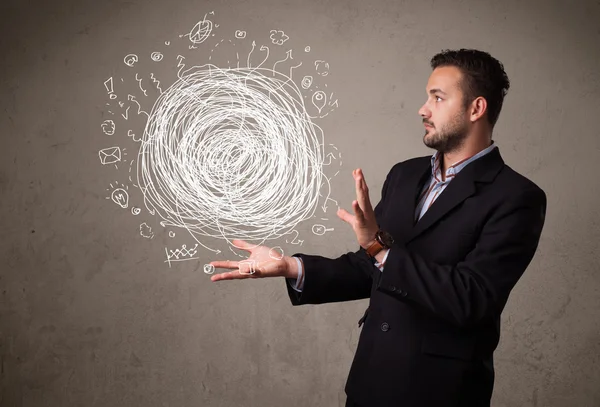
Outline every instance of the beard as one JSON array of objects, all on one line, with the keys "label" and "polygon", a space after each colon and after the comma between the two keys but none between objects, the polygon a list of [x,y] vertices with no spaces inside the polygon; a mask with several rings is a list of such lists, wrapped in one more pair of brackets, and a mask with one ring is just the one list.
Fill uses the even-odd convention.
[{"label": "beard", "polygon": [[[467,137],[467,125],[463,120],[464,112],[460,112],[451,119],[449,123],[444,124],[440,128],[436,128],[430,130],[426,130],[423,140],[424,144],[428,147],[436,150],[442,153],[448,153],[459,149],[464,143]],[[422,122],[432,125],[432,123],[424,120]]]}]

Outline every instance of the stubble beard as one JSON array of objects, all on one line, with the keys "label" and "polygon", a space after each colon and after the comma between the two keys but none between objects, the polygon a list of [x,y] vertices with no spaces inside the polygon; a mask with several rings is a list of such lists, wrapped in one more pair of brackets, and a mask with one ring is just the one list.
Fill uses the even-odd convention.
[{"label": "stubble beard", "polygon": [[428,147],[436,150],[443,154],[458,150],[464,143],[467,137],[467,129],[466,125],[463,121],[463,113],[461,112],[451,120],[451,122],[437,129],[435,133],[431,135],[429,134],[431,130],[426,130],[423,140],[424,144]]}]

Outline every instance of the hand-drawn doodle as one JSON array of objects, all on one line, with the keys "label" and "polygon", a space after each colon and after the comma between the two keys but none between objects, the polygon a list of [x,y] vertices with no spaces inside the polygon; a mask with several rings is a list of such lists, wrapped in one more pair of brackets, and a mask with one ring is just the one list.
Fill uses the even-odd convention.
[{"label": "hand-drawn doodle", "polygon": [[180,38],[184,36],[189,38],[193,45],[190,47],[203,43],[211,34],[213,27],[213,23],[211,20],[207,20],[205,14],[204,19],[195,24],[195,25],[190,32],[184,35],[180,35]]},{"label": "hand-drawn doodle", "polygon": [[313,80],[313,77],[311,76],[304,76],[301,83],[301,87],[304,89],[309,89],[312,84]]},{"label": "hand-drawn doodle", "polygon": [[321,111],[326,104],[326,94],[322,91],[318,91],[314,93],[312,97],[312,101],[313,105],[317,108],[319,113],[321,113]]},{"label": "hand-drawn doodle", "polygon": [[104,84],[110,99],[114,99],[113,100],[117,98],[117,96],[118,95],[114,94],[114,89],[113,78],[111,77],[105,81]]},{"label": "hand-drawn doodle", "polygon": [[127,54],[129,55],[125,56],[124,61],[125,65],[130,66],[128,67],[133,67],[139,60],[138,56],[134,54]]},{"label": "hand-drawn doodle", "polygon": [[99,151],[99,156],[100,160],[103,165],[113,164],[121,161],[121,151],[120,147],[116,146],[115,147],[111,147],[103,149]]},{"label": "hand-drawn doodle", "polygon": [[329,63],[326,62],[321,60],[317,60],[316,62],[315,60],[315,68],[317,73],[322,76],[327,76],[329,72]]},{"label": "hand-drawn doodle", "polygon": [[269,257],[274,260],[279,260],[283,259],[284,255],[284,253],[283,249],[279,246],[274,246],[276,247],[271,248],[269,252]]},{"label": "hand-drawn doodle", "polygon": [[322,130],[310,120],[299,87],[284,74],[265,68],[220,69],[212,64],[189,69],[157,99],[145,128],[138,156],[138,184],[147,200],[161,217],[197,236],[213,237],[229,240],[236,238],[254,241],[277,238],[288,233],[301,221],[311,217],[318,205],[322,174],[323,155]]},{"label": "hand-drawn doodle", "polygon": [[248,275],[255,274],[257,265],[257,262],[253,260],[243,260],[239,262],[238,263],[239,274]]},{"label": "hand-drawn doodle", "polygon": [[282,31],[274,30],[270,30],[270,38],[272,43],[276,45],[282,45],[290,38]]},{"label": "hand-drawn doodle", "polygon": [[[256,244],[285,236],[288,244],[303,245],[296,227],[300,222],[314,217],[319,207],[325,212],[331,195],[330,179],[322,172],[338,158],[323,144],[323,131],[312,119],[326,117],[338,104],[321,80],[313,91],[313,76],[307,75],[296,81],[293,75],[303,63],[294,59],[292,49],[274,48],[252,42],[252,48],[242,53],[246,31],[235,30],[234,38],[219,40],[210,51],[209,63],[198,66],[186,66],[186,55],[177,55],[177,78],[164,89],[154,73],[135,74],[138,90],[119,103],[121,117],[126,120],[145,113],[145,128],[135,128],[139,120],[131,120],[127,126],[127,136],[135,142],[140,142],[137,158],[129,164],[129,181],[142,192],[144,205],[150,214],[160,216],[160,225],[186,229],[197,243],[193,248],[165,249],[167,262],[190,260],[200,247],[220,254],[200,241],[210,237],[225,240],[242,239]],[[213,37],[218,24],[213,24],[212,11],[199,20],[188,33],[178,36],[188,38],[191,50]],[[102,165],[116,164],[125,159],[125,150],[115,146],[98,151]],[[123,208],[129,208],[128,189],[115,187],[111,194],[113,201]],[[267,42],[282,47],[290,38],[282,30],[270,30]],[[313,75],[324,77],[329,74],[329,63],[317,59]],[[240,274],[254,274],[258,265],[253,261],[242,261],[240,265]],[[115,133],[115,121],[105,120],[100,127],[109,136]],[[140,235],[151,240],[155,234],[147,223],[141,223]],[[128,54],[123,60],[126,66],[134,68],[139,61],[137,54]],[[115,100],[113,77],[103,83],[110,98]],[[283,259],[283,249],[276,245],[269,253],[270,259]],[[160,51],[149,52],[151,61],[158,62],[166,60]],[[323,225],[313,225],[313,234],[321,235],[331,230]],[[211,62],[212,55],[221,57],[231,51],[230,58],[222,58],[222,67]],[[148,87],[157,98],[153,103],[139,95],[149,96]],[[132,206],[131,213],[138,216],[142,209]],[[213,273],[215,268],[204,265],[205,274]],[[311,46],[301,48],[308,54]],[[137,185],[132,178],[137,173]],[[167,235],[174,237],[172,229]]]},{"label": "hand-drawn doodle", "polygon": [[[110,186],[112,190],[110,197],[114,203],[125,209],[128,208],[129,196],[127,190],[127,186],[121,184],[123,187],[115,187],[111,182]],[[109,197],[105,198],[109,200]]]},{"label": "hand-drawn doodle", "polygon": [[151,239],[154,237],[154,234],[151,227],[145,222],[140,225],[140,235],[146,238]]},{"label": "hand-drawn doodle", "polygon": [[215,267],[211,264],[205,264],[203,267],[204,273],[209,274],[213,274],[215,271]]},{"label": "hand-drawn doodle", "polygon": [[198,244],[197,244],[192,248],[188,249],[186,244],[183,244],[181,248],[179,249],[172,250],[165,248],[165,251],[167,259],[165,261],[171,268],[171,263],[175,262],[194,260],[199,258],[193,256],[197,254],[197,250]]},{"label": "hand-drawn doodle", "polygon": [[156,51],[151,53],[151,60],[155,62],[160,62],[163,58],[163,54],[160,52]]},{"label": "hand-drawn doodle", "polygon": [[319,224],[315,224],[314,226],[313,224],[312,230],[315,235],[323,235],[327,232],[330,231],[334,231],[334,229],[332,228],[327,228],[323,225]]},{"label": "hand-drawn doodle", "polygon": [[106,120],[102,122],[101,127],[102,131],[107,135],[113,135],[115,131],[115,124],[113,120]]}]

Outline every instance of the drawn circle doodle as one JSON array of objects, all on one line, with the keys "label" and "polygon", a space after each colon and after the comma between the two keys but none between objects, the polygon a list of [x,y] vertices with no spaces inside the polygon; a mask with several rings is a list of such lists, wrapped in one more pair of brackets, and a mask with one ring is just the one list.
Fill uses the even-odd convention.
[{"label": "drawn circle doodle", "polygon": [[274,246],[276,247],[271,248],[269,252],[269,257],[274,260],[279,260],[283,259],[284,255],[283,249],[279,246]]},{"label": "drawn circle doodle", "polygon": [[137,63],[139,59],[137,55],[133,54],[129,54],[124,58],[124,62],[127,66],[132,67]]},{"label": "drawn circle doodle", "polygon": [[235,38],[240,39],[242,39],[246,37],[246,32],[244,31],[236,30],[235,34]]},{"label": "drawn circle doodle", "polygon": [[169,237],[173,238],[174,236],[175,238],[175,232],[171,231],[169,231]]},{"label": "drawn circle doodle", "polygon": [[306,46],[305,48],[305,52],[308,52],[306,53],[310,52],[311,48],[310,46]]},{"label": "drawn circle doodle", "polygon": [[215,267],[211,264],[205,264],[203,268],[204,269],[204,273],[209,274],[213,274],[215,271]]},{"label": "drawn circle doodle", "polygon": [[102,131],[107,135],[113,135],[115,131],[115,124],[113,120],[106,120],[102,122],[101,127]]},{"label": "drawn circle doodle", "polygon": [[141,209],[137,207],[132,207],[131,211],[133,215],[139,215],[141,213]]},{"label": "drawn circle doodle", "polygon": [[157,51],[156,52],[152,52],[151,57],[152,60],[156,62],[160,62],[163,58],[163,54]]},{"label": "drawn circle doodle", "polygon": [[213,65],[204,65],[189,70],[157,99],[146,125],[137,161],[138,186],[145,192],[145,198],[161,217],[175,226],[183,227],[195,235],[231,240],[235,238],[250,241],[261,241],[278,238],[291,232],[298,223],[313,216],[318,204],[323,175],[323,134],[321,128],[311,121],[299,88],[289,77],[271,69],[253,68],[221,69]]},{"label": "drawn circle doodle", "polygon": [[313,77],[311,76],[304,76],[301,82],[301,85],[303,89],[307,89],[311,86],[313,81]]}]

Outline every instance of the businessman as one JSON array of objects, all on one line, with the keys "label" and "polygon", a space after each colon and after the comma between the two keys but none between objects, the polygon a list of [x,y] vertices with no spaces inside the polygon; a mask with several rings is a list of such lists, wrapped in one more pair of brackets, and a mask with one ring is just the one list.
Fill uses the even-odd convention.
[{"label": "businessman", "polygon": [[340,208],[337,215],[352,227],[360,249],[333,259],[300,253],[280,260],[270,259],[268,247],[251,245],[239,240],[233,243],[249,252],[256,265],[253,275],[238,268],[248,263],[233,261],[214,261],[213,266],[232,270],[212,276],[213,281],[233,279],[284,276],[292,305],[316,304],[369,298],[369,306],[358,323],[362,328],[356,352],[346,384],[347,406],[378,407],[489,407],[494,383],[493,353],[499,343],[501,314],[511,291],[530,263],[538,246],[546,211],[546,195],[538,186],[506,165],[492,136],[509,84],[503,65],[485,51],[460,49],[443,51],[431,59],[432,72],[426,86],[426,100],[419,111],[424,127],[424,144],[436,151],[433,155],[406,160],[395,165],[389,172],[383,186],[380,203],[373,209],[364,175],[360,169],[353,171],[357,198],[352,203],[352,214]]}]

